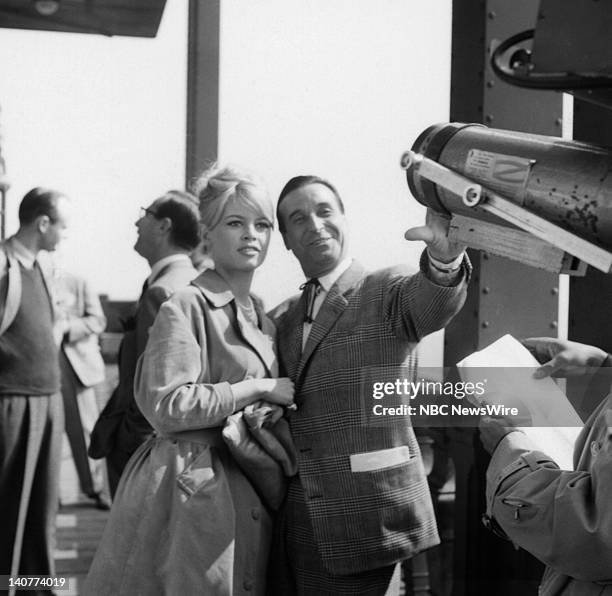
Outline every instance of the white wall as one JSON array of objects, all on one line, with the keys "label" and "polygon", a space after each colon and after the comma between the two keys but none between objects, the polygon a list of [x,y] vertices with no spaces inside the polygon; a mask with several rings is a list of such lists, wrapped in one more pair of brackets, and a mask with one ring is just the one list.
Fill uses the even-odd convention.
[{"label": "white wall", "polygon": [[13,233],[18,226],[17,209],[22,196],[33,186],[47,186],[59,189],[72,197],[74,211],[69,240],[63,245],[61,257],[67,268],[87,276],[99,290],[116,299],[136,299],[147,271],[147,263],[132,250],[135,239],[134,223],[141,205],[145,206],[167,189],[184,185],[185,153],[185,118],[187,2],[183,0],[168,0],[157,39],[149,39],[0,29],[0,121],[3,153],[12,187],[9,191],[7,233]]},{"label": "white wall", "polygon": [[[377,268],[405,261],[416,267],[423,246],[403,241],[403,231],[424,221],[424,210],[409,194],[404,174],[399,167],[399,156],[428,125],[448,120],[450,88],[451,0],[415,3],[404,0],[241,0],[223,0],[221,16],[220,159],[245,164],[264,176],[275,198],[286,181],[293,175],[304,173],[322,174],[336,184],[345,201],[351,227],[352,253],[368,267]],[[296,291],[303,278],[299,267],[276,234],[269,257],[256,278],[256,289],[271,306]]]}]

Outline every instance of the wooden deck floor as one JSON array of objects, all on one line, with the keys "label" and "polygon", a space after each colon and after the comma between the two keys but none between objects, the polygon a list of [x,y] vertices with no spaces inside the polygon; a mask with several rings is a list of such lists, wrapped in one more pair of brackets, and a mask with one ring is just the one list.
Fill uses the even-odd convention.
[{"label": "wooden deck floor", "polygon": [[[57,593],[62,596],[75,596],[79,594],[110,512],[97,509],[92,501],[85,498],[80,492],[78,479],[67,438],[64,436],[60,477],[60,500],[62,504],[57,517],[56,573],[58,577],[69,577],[69,589]],[[104,405],[116,380],[116,366],[107,366],[107,381],[96,389],[100,410]]]},{"label": "wooden deck floor", "polygon": [[77,596],[87,573],[108,517],[108,512],[99,510],[87,503],[62,506],[57,517],[57,527],[56,572],[58,577],[67,577],[70,590],[59,592],[64,596]]},{"label": "wooden deck floor", "polygon": [[[108,511],[100,511],[86,502],[61,507],[57,519],[56,573],[58,577],[66,577],[71,588],[57,593],[63,596],[79,596],[81,589],[109,515]],[[405,578],[412,578],[406,582],[396,578],[391,593],[407,596],[425,596],[433,594],[450,594],[448,571],[445,566],[450,564],[448,545],[430,551],[429,556],[422,554],[412,560],[411,565],[404,569]],[[440,590],[429,591],[436,586]]]}]

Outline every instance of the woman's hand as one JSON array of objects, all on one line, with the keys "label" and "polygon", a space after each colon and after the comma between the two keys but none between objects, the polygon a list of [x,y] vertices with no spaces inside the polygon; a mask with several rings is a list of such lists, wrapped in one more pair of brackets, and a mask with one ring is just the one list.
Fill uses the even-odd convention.
[{"label": "woman's hand", "polygon": [[232,385],[232,389],[236,402],[236,410],[239,410],[252,403],[258,400],[264,400],[276,404],[287,407],[293,406],[294,394],[294,384],[289,378],[285,377],[279,378],[250,378]]},{"label": "woman's hand", "polygon": [[268,378],[256,379],[259,386],[260,398],[272,403],[287,407],[293,405],[294,401],[294,385],[290,378],[284,377],[279,378]]}]

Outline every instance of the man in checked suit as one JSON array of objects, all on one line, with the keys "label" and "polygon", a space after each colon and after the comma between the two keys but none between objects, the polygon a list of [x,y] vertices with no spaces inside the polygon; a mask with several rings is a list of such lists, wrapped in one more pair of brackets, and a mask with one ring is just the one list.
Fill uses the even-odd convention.
[{"label": "man in checked suit", "polygon": [[288,496],[281,512],[270,579],[274,594],[325,595],[385,595],[396,563],[439,543],[437,529],[420,451],[408,416],[372,417],[372,382],[412,378],[416,372],[415,349],[420,338],[445,326],[463,305],[471,267],[461,247],[447,241],[447,221],[429,212],[426,226],[408,231],[405,238],[427,242],[418,273],[410,275],[403,266],[368,273],[348,256],[344,206],[334,185],[316,176],[299,176],[288,181],[280,195],[276,212],[286,248],[294,253],[308,279],[303,294],[280,305],[271,313],[277,324],[279,360],[284,373],[295,382],[297,411],[291,414],[290,425],[298,453],[299,474],[290,481]]},{"label": "man in checked suit", "polygon": [[198,274],[190,260],[189,255],[199,243],[199,211],[196,199],[188,193],[173,190],[158,198],[148,208],[142,208],[141,216],[136,222],[138,237],[134,247],[137,253],[146,259],[151,267],[151,272],[145,283],[133,317],[124,322],[124,335],[119,352],[119,383],[93,429],[89,453],[94,458],[106,457],[111,495],[115,494],[122,472],[130,457],[151,433],[151,428],[135,403],[133,392],[134,377],[137,360],[144,350],[149,330],[162,303],[178,289],[187,285]]}]

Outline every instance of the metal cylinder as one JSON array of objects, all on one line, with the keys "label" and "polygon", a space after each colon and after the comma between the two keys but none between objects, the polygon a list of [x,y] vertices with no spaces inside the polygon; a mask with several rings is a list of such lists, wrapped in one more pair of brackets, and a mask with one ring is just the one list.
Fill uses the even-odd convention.
[{"label": "metal cylinder", "polygon": [[[612,249],[612,149],[553,137],[488,128],[478,124],[449,123],[430,126],[415,141],[412,150],[440,164],[477,182],[530,211],[585,239],[608,249]],[[463,203],[462,198],[420,177],[415,166],[407,171],[408,184],[413,195],[421,203],[442,213],[454,213],[507,225],[478,207],[469,207]]]}]

